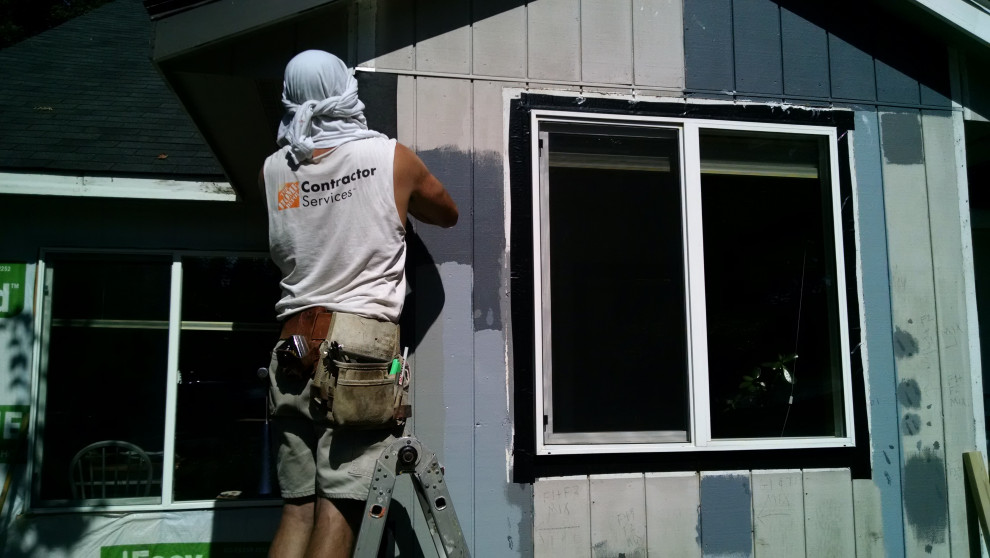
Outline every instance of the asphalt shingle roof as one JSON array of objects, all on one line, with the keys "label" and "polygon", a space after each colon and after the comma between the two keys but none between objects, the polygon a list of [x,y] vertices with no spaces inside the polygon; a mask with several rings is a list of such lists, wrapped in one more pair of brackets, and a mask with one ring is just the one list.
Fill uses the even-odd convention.
[{"label": "asphalt shingle roof", "polygon": [[151,21],[140,0],[117,0],[0,52],[0,172],[52,172],[112,176],[145,176],[178,180],[189,179],[223,180],[223,172],[187,114],[153,66],[150,57]]}]

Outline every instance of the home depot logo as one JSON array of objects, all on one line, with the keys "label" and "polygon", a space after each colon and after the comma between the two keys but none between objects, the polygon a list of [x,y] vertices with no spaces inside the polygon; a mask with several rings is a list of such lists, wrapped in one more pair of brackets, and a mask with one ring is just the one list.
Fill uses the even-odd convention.
[{"label": "home depot logo", "polygon": [[286,182],[278,191],[278,211],[291,208],[298,208],[300,204],[299,182]]}]

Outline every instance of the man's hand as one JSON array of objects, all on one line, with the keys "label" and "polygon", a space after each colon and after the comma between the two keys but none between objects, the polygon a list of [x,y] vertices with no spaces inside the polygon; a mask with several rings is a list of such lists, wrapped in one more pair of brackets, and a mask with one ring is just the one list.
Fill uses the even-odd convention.
[{"label": "man's hand", "polygon": [[445,227],[450,227],[456,224],[459,216],[458,208],[441,182],[433,176],[419,157],[407,147],[397,142],[396,145],[393,169],[395,201],[400,220],[405,226],[407,213],[413,215],[416,219],[425,223]]}]

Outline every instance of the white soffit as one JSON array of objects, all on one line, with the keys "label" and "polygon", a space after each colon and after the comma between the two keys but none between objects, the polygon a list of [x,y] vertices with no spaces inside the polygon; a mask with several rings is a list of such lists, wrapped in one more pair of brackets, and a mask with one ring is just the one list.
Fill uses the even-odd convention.
[{"label": "white soffit", "polygon": [[229,183],[185,181],[154,179],[79,176],[39,174],[27,174],[3,172],[0,176],[0,194],[11,194],[121,198],[220,201],[235,201],[239,198]]},{"label": "white soffit", "polygon": [[911,0],[928,9],[962,30],[990,45],[990,11],[977,3],[967,0]]}]

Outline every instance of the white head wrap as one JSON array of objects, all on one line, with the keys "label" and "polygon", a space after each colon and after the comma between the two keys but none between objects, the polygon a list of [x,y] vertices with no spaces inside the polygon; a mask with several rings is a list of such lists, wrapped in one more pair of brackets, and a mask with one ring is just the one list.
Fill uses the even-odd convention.
[{"label": "white head wrap", "polygon": [[286,65],[282,101],[286,111],[280,125],[277,138],[278,145],[291,145],[291,153],[297,165],[311,160],[315,148],[332,148],[353,140],[385,136],[376,131],[368,129],[363,112],[365,106],[359,99],[357,93],[357,82],[345,64],[337,57],[324,51],[308,50],[297,55]]}]

